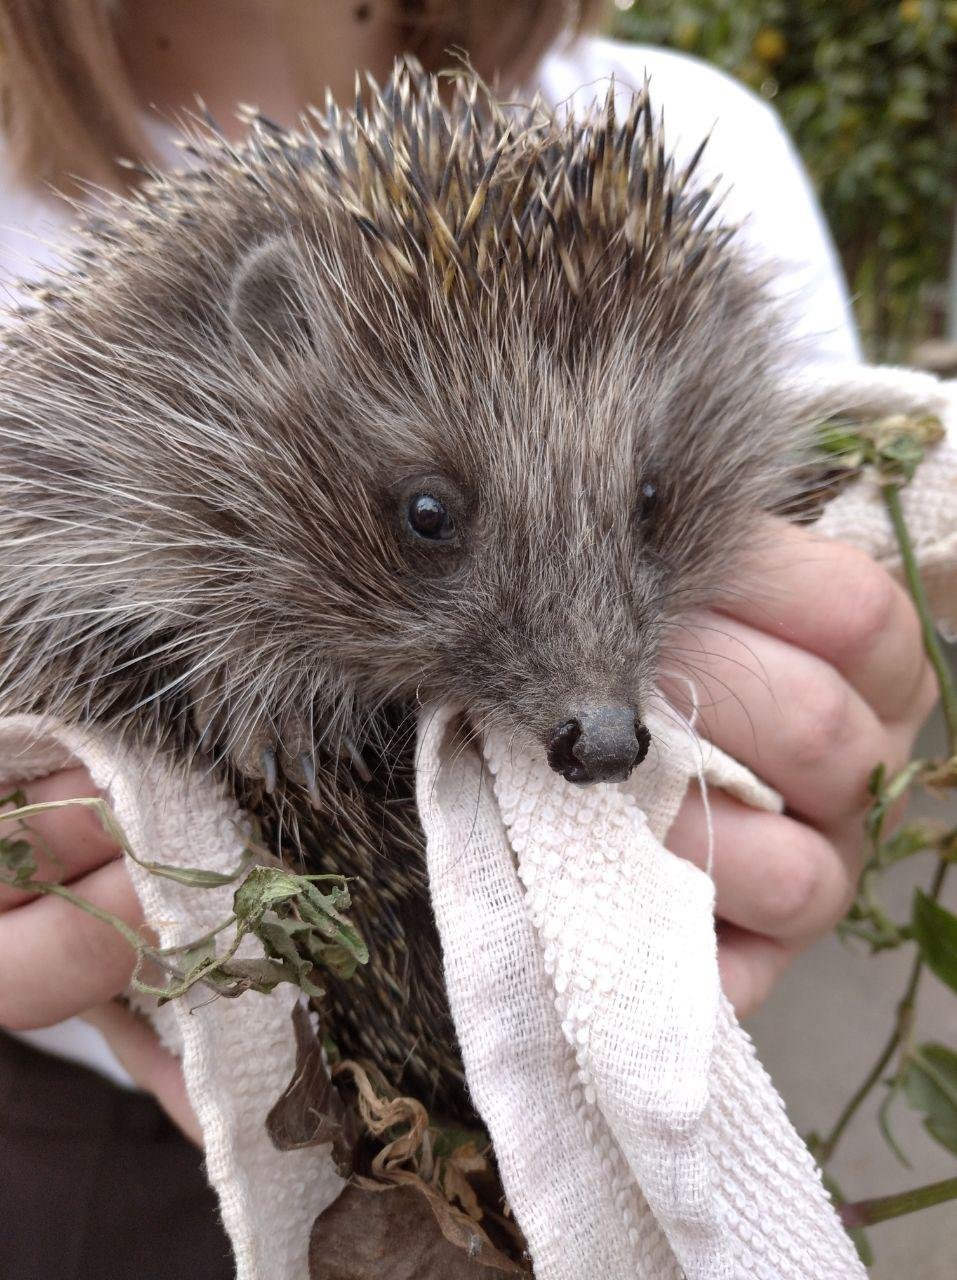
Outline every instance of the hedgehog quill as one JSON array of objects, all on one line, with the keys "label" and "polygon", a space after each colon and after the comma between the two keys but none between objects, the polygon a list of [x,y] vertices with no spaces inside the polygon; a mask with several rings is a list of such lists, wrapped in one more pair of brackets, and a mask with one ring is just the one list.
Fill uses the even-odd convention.
[{"label": "hedgehog quill", "polygon": [[138,195],[104,200],[86,216],[64,266],[16,321],[0,360],[2,518],[0,709],[95,725],[218,773],[289,863],[354,876],[354,918],[371,951],[370,964],[346,983],[329,978],[328,1029],[345,1055],[373,1061],[393,1086],[454,1117],[471,1113],[446,999],[414,797],[414,726],[421,704],[454,702],[475,735],[494,723],[539,752],[573,785],[624,779],[650,749],[646,717],[668,628],[718,594],[765,517],[792,499],[806,448],[801,415],[780,391],[782,333],[766,282],[720,220],[712,191],[669,157],[646,90],[617,114],[613,95],[586,117],[562,119],[539,104],[505,111],[467,74],[446,93],[413,65],[401,64],[386,87],[345,112],[330,104],[294,133],[252,116],[246,143],[233,147],[212,128],[192,131],[188,172],[149,178]]}]

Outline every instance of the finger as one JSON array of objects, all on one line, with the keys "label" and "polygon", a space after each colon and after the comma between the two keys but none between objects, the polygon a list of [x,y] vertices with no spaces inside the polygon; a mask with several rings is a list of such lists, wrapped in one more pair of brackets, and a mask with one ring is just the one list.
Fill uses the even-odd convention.
[{"label": "finger", "polygon": [[[34,848],[37,860],[37,879],[68,883],[116,857],[120,851],[105,830],[95,810],[88,806],[73,805],[30,815],[22,829],[22,834]],[[27,804],[41,804],[98,795],[86,769],[74,767],[20,786]],[[35,897],[33,893],[0,887],[0,913]],[[4,824],[4,834],[15,831],[11,821]]]},{"label": "finger", "polygon": [[907,594],[885,569],[863,552],[788,523],[774,521],[759,554],[745,567],[740,593],[720,608],[729,616],[813,654],[836,668],[882,719],[891,721],[908,716],[925,676],[926,664],[917,614]]},{"label": "finger", "polygon": [[674,677],[679,670],[688,676],[696,689],[700,727],[711,741],[755,772],[783,795],[789,809],[821,828],[839,823],[868,805],[867,783],[874,766],[882,761],[893,772],[906,761],[909,733],[886,728],[860,695],[824,660],[732,619],[714,616],[708,621],[695,620],[686,630],[686,641],[669,649],[665,661],[667,693],[687,715],[691,711],[687,687]]},{"label": "finger", "polygon": [[[0,916],[0,1025],[16,1030],[47,1026],[114,997],[127,987],[134,967],[135,949],[111,924],[96,919],[74,905],[54,896],[45,896]],[[142,923],[142,912],[124,864],[116,859],[77,881],[70,887],[80,898],[136,927]]]},{"label": "finger", "polygon": [[765,1000],[778,979],[798,953],[798,949],[768,938],[741,930],[729,925],[719,927],[718,950],[718,964],[722,988],[739,1018],[743,1018],[754,1012]]},{"label": "finger", "polygon": [[201,1128],[188,1097],[180,1060],[163,1047],[155,1031],[147,1022],[119,1001],[110,1001],[83,1012],[83,1018],[98,1029],[121,1064],[139,1087],[152,1094],[170,1117],[187,1137],[199,1147],[203,1145]]},{"label": "finger", "polygon": [[[806,942],[830,930],[844,915],[852,899],[854,878],[839,851],[816,830],[786,816],[753,809],[720,791],[709,791],[714,848],[712,870],[716,894],[716,914],[741,929],[784,941]],[[707,857],[707,817],[701,792],[696,788],[690,791],[666,839],[667,848],[703,868]]]}]

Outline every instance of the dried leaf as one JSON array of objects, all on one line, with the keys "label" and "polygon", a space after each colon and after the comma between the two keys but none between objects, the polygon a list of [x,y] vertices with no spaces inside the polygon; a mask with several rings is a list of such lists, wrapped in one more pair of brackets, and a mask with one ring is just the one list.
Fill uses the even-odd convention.
[{"label": "dried leaf", "polygon": [[[235,913],[205,938],[182,946],[157,950],[118,918],[79,897],[62,884],[36,880],[37,864],[31,844],[20,834],[0,839],[0,883],[61,897],[92,916],[111,925],[127,940],[137,956],[131,983],[134,989],[166,1002],[180,997],[200,983],[217,995],[236,997],[251,989],[267,993],[283,982],[291,983],[315,999],[325,994],[314,978],[316,967],[325,967],[344,979],[352,976],[358,965],[368,962],[367,948],[343,911],[351,905],[346,879],[336,875],[297,875],[276,866],[254,866],[234,894]],[[20,791],[0,798],[0,820],[12,820],[24,829],[26,819],[44,811],[76,805],[94,810],[106,831],[133,860],[153,874],[199,889],[220,887],[235,881],[263,851],[250,842],[236,871],[224,873],[152,862],[139,858],[130,847],[113,812],[100,796],[26,805]],[[246,934],[257,935],[267,955],[262,959],[238,960],[234,958]],[[162,985],[143,979],[144,966],[154,962],[169,975]],[[234,925],[234,934],[222,954],[216,955],[214,937]],[[316,885],[328,882],[330,892],[324,893]]]},{"label": "dried leaf", "polygon": [[321,1042],[313,1029],[308,1011],[300,1004],[292,1012],[297,1047],[295,1072],[284,1093],[270,1111],[266,1121],[267,1133],[278,1150],[285,1151],[331,1143],[333,1160],[340,1175],[345,1178],[351,1174],[358,1133],[357,1119],[352,1108],[347,1107],[332,1080],[323,1054]]},{"label": "dried leaf", "polygon": [[897,414],[863,423],[834,419],[818,427],[818,447],[841,463],[853,468],[867,463],[873,467],[883,484],[908,484],[913,477],[928,447],[938,443],[944,438],[944,429],[940,420],[932,415]]},{"label": "dried leaf", "polygon": [[[344,878],[337,876],[303,876],[279,868],[258,866],[252,869],[234,896],[234,912],[241,929],[263,935],[263,929],[270,935],[263,940],[276,957],[295,967],[305,963],[328,966],[340,976],[349,977],[358,965],[368,962],[368,951],[362,939],[343,913],[350,906],[350,897]],[[317,889],[316,881],[329,881],[333,886],[328,894]]]},{"label": "dried leaf", "polygon": [[483,1216],[483,1211],[475,1191],[469,1182],[466,1175],[470,1170],[461,1166],[450,1160],[443,1165],[441,1179],[442,1190],[448,1202],[457,1201],[466,1216],[479,1223]]},{"label": "dried leaf", "polygon": [[[436,1192],[430,1197],[424,1182],[372,1190],[354,1185],[348,1186],[331,1206],[318,1217],[312,1231],[309,1254],[309,1280],[481,1280],[503,1275],[528,1275],[530,1271],[505,1257],[489,1244],[463,1214],[453,1220],[451,1207]],[[448,1210],[443,1225],[437,1220],[435,1199]]]},{"label": "dried leaf", "polygon": [[299,878],[292,873],[276,868],[258,866],[253,868],[234,894],[233,907],[237,919],[249,927],[258,921],[270,907],[295,897],[300,891]]},{"label": "dried leaf", "polygon": [[936,792],[945,792],[952,789],[957,788],[957,755],[947,760],[930,765],[924,770],[921,780],[927,788]]}]

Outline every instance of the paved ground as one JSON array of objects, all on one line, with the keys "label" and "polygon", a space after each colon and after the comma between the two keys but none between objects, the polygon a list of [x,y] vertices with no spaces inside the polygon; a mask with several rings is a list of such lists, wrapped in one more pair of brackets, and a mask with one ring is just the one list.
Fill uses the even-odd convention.
[{"label": "paved ground", "polygon": [[[748,1023],[761,1057],[776,1082],[800,1131],[826,1131],[876,1058],[892,1026],[895,1004],[905,986],[911,951],[871,957],[830,937],[801,959],[785,977],[771,1003]],[[863,1108],[846,1137],[832,1169],[847,1195],[857,1198],[886,1194],[957,1174],[957,1159],[928,1137],[905,1101],[894,1111],[894,1132],[913,1165],[909,1171],[898,1162],[883,1141],[875,1121],[877,1104]],[[877,1258],[870,1274],[876,1280],[957,1280],[957,1201],[874,1228],[869,1236]],[[920,993],[918,1035],[957,1046],[957,997],[930,974]],[[922,857],[901,865],[888,880],[887,900],[895,915],[906,918],[914,884],[927,885],[931,863]],[[957,911],[957,873],[944,900]],[[941,821],[954,812],[953,804],[934,810]]]}]

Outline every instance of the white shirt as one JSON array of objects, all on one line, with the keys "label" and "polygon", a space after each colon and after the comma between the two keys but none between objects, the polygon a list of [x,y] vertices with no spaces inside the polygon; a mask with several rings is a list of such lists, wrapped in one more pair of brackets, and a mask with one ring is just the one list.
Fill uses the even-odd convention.
[{"label": "white shirt", "polygon": [[[705,178],[720,179],[724,190],[723,217],[730,224],[741,224],[741,236],[760,257],[774,265],[777,293],[786,300],[809,359],[859,360],[860,350],[846,289],[833,246],[802,165],[774,110],[728,75],[685,55],[597,38],[584,40],[548,55],[539,68],[538,83],[546,102],[582,106],[605,94],[612,75],[622,95],[642,86],[647,77],[655,110],[663,113],[666,139],[678,162],[688,159],[706,135],[711,135],[699,170]],[[0,288],[44,274],[71,220],[71,211],[61,202],[16,184],[0,145]],[[91,1027],[73,1018],[59,1026],[22,1036],[43,1048],[83,1061],[128,1084],[128,1078]]]}]

